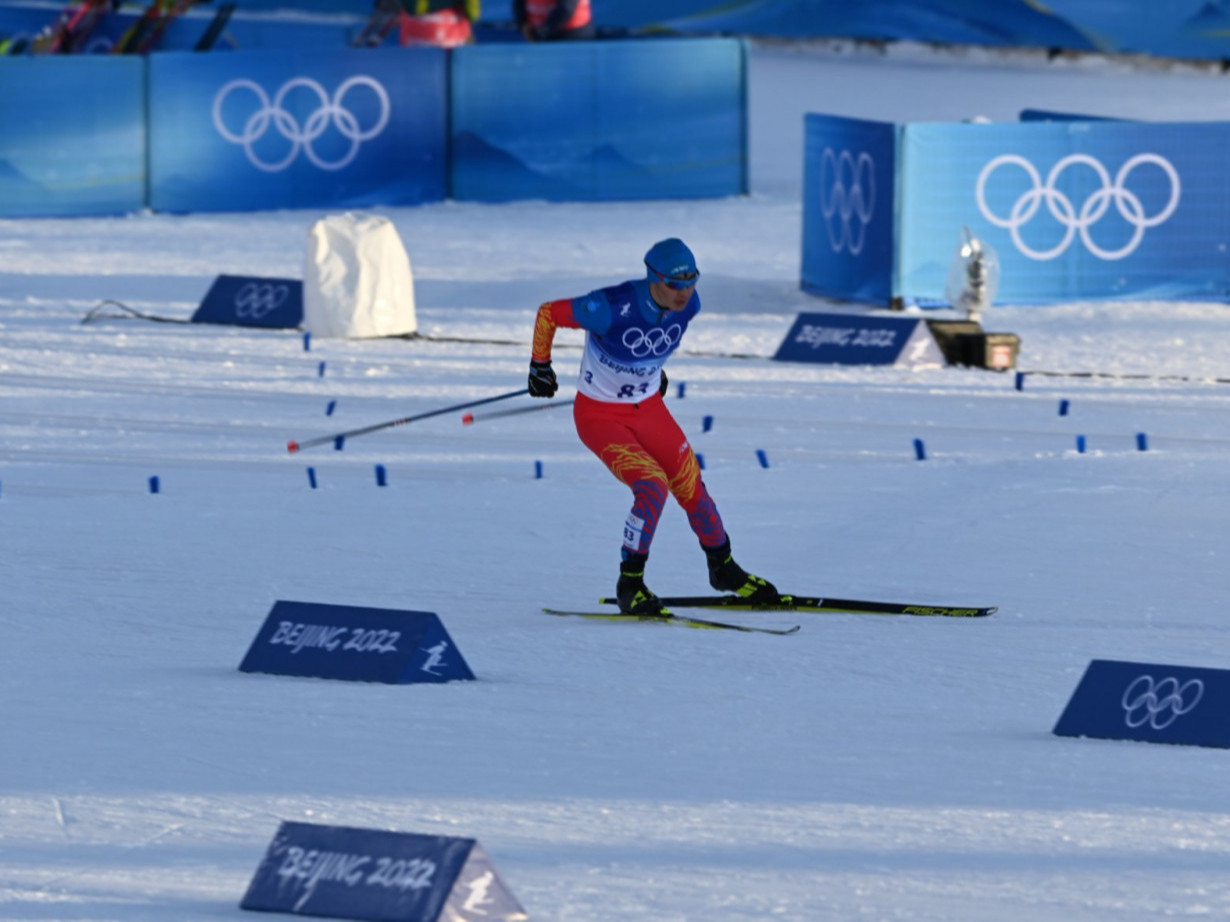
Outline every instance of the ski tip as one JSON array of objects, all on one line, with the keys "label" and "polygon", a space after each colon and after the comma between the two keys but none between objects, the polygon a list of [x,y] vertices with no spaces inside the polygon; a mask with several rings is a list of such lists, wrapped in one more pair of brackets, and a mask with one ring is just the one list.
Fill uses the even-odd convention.
[{"label": "ski tip", "polygon": [[463,425],[471,425],[474,421],[474,417],[472,413],[467,413],[462,416],[462,421]]},{"label": "ski tip", "polygon": [[290,440],[287,445],[287,451],[292,454],[298,451],[300,446],[296,440]]}]

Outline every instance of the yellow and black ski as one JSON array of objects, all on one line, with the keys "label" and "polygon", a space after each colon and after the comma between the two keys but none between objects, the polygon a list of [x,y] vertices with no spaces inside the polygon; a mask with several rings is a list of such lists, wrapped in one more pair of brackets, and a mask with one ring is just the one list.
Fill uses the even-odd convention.
[{"label": "yellow and black ski", "polygon": [[551,615],[579,617],[594,620],[632,622],[651,622],[673,624],[700,629],[723,630],[780,635],[788,635],[799,631],[801,626],[797,625],[787,628],[772,628],[730,623],[679,615],[666,611],[659,615],[632,615],[608,612],[572,611],[549,608],[542,608],[543,612]]},{"label": "yellow and black ski", "polygon": [[[783,594],[778,603],[758,604],[736,595],[672,596],[660,596],[661,603],[668,608],[715,608],[755,611],[784,611],[946,617],[988,617],[999,609],[995,606],[984,607],[946,606],[815,597]],[[601,598],[602,604],[617,604],[616,598]]]}]

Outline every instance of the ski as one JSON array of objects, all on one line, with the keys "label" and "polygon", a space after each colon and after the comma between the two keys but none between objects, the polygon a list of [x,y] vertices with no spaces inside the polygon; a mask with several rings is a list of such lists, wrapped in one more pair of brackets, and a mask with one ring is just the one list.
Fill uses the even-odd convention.
[{"label": "ski", "polygon": [[383,44],[391,32],[398,27],[402,11],[410,12],[403,0],[375,0],[372,12],[368,21],[351,42],[351,47],[377,47]]},{"label": "ski", "polygon": [[198,2],[209,2],[209,0],[153,0],[143,13],[121,37],[111,49],[112,54],[147,54],[157,46],[166,30],[173,21],[183,15]]},{"label": "ski", "polygon": [[640,616],[606,612],[572,611],[549,608],[542,608],[543,613],[559,616],[568,616],[607,621],[672,623],[698,629],[725,630],[754,633],[763,633],[777,635],[788,635],[799,631],[802,626],[796,625],[789,628],[781,629],[729,623],[673,614],[665,611],[661,616]]},{"label": "ski", "polygon": [[[952,617],[986,617],[997,611],[998,607],[972,607],[944,606],[786,595],[782,595],[780,603],[765,605],[755,604],[735,595],[694,596],[661,597],[661,602],[669,608],[723,608],[754,611],[786,611]],[[607,597],[600,600],[603,604],[617,604],[617,599]]]},{"label": "ski", "polygon": [[76,7],[65,10],[55,24],[48,27],[29,44],[30,51],[35,54],[80,52],[103,15],[114,10],[118,5],[118,0],[83,0]]},{"label": "ski", "polygon": [[210,22],[195,45],[193,50],[199,52],[212,50],[225,29],[236,7],[236,3],[230,2],[222,5],[218,8]]}]

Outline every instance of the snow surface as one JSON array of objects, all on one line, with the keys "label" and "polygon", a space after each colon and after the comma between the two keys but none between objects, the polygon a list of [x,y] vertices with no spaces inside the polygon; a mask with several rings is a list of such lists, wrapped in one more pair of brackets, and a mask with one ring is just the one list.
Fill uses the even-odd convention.
[{"label": "snow surface", "polygon": [[[1219,750],[1060,738],[1050,731],[1091,658],[1225,667],[1230,384],[1229,308],[1218,303],[993,307],[984,326],[1022,336],[1021,369],[1109,376],[1014,378],[986,371],[834,368],[769,362],[797,311],[829,307],[798,291],[803,111],[892,120],[1011,119],[1025,106],[1164,119],[1230,119],[1229,79],[1213,72],[952,54],[874,55],[820,46],[757,45],[751,53],[753,195],[725,200],[626,204],[457,204],[390,210],[414,262],[421,330],[440,336],[510,340],[519,344],[315,340],[309,353],[296,333],[83,317],[105,298],[163,317],[187,318],[217,273],[299,276],[311,212],[0,222],[0,887],[0,919],[87,922],[249,919],[237,904],[282,819],[478,838],[534,920],[1072,920],[1230,917],[1230,754]],[[566,408],[463,425],[452,414],[290,457],[284,444],[523,387],[534,307],[636,274],[648,243],[677,233],[700,255],[706,309],[669,371],[688,391],[669,402],[707,461],[706,476],[744,565],[793,591],[1001,607],[987,620],[750,613],[743,618],[804,628],[789,638],[549,618],[540,606],[587,607],[612,590],[628,494],[577,441]],[[439,686],[389,686],[242,674],[236,668],[275,599],[437,611],[480,680]],[[706,592],[702,555],[673,505],[660,527],[647,577],[658,592]],[[580,337],[558,336],[556,366],[567,379]],[[915,461],[912,439],[924,438],[930,457]]]}]

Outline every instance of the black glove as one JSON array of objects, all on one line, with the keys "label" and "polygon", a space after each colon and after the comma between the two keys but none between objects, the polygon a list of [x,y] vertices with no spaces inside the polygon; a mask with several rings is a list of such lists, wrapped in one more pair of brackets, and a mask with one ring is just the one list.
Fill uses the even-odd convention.
[{"label": "black glove", "polygon": [[530,396],[538,398],[549,398],[554,396],[558,389],[557,379],[550,362],[531,361],[528,379],[528,385]]},{"label": "black glove", "polygon": [[659,391],[660,396],[665,397],[669,385],[667,374],[663,368],[660,372],[661,381]]}]

